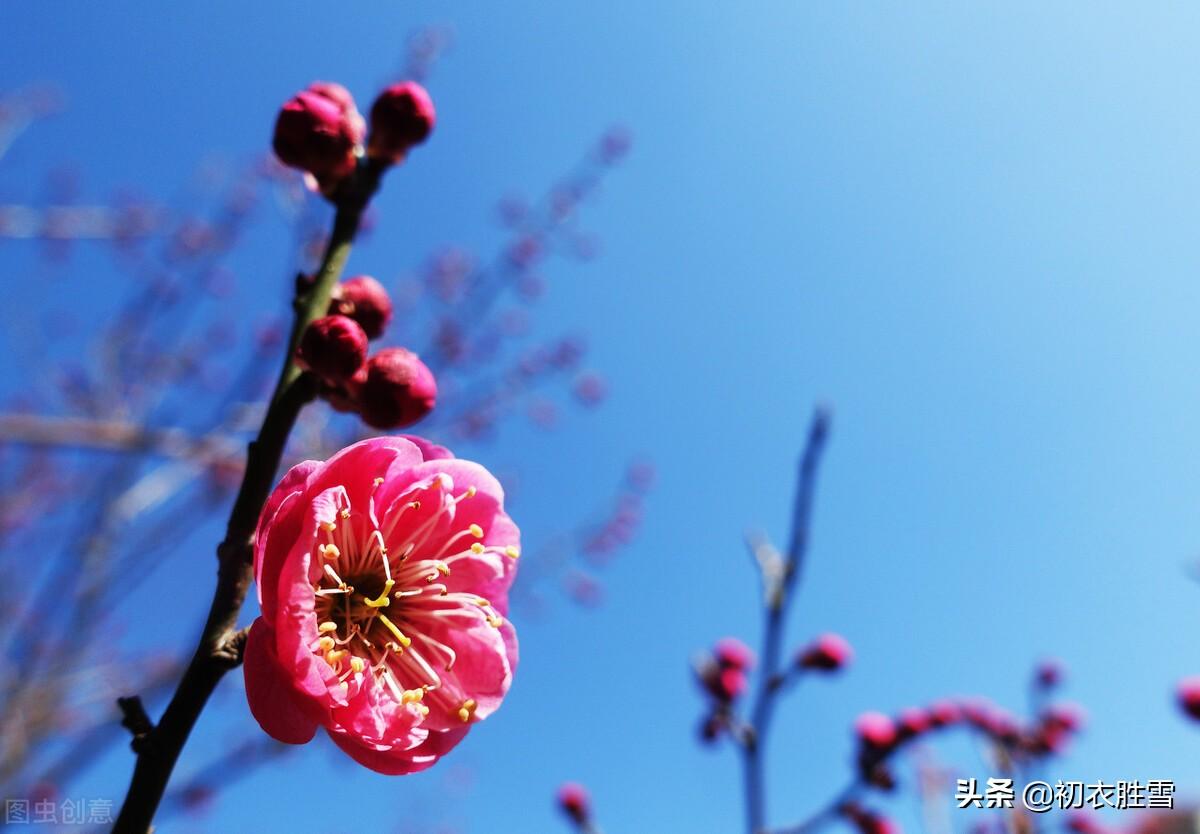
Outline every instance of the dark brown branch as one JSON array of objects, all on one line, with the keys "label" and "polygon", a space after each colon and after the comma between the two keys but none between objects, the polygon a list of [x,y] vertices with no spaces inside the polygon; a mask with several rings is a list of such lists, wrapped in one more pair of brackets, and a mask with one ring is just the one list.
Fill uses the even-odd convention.
[{"label": "dark brown branch", "polygon": [[347,261],[364,208],[378,186],[383,168],[365,162],[338,196],[338,208],[322,265],[312,281],[297,286],[294,322],[281,374],[257,438],[248,445],[245,473],[228,521],[224,541],[217,547],[218,575],[212,603],[197,649],[157,727],[147,735],[143,749],[139,750],[133,777],[114,829],[114,834],[147,834],[167,786],[173,769],[193,727],[223,674],[240,663],[244,635],[239,637],[236,621],[251,582],[253,537],[258,517],[273,486],[289,435],[302,408],[316,396],[314,381],[293,361],[296,346],[307,325],[327,311],[330,295]]},{"label": "dark brown branch", "polygon": [[819,462],[828,435],[830,415],[823,409],[818,409],[811,420],[806,446],[800,461],[789,548],[776,576],[764,570],[764,584],[766,617],[761,658],[760,684],[742,744],[748,833],[763,834],[766,830],[766,804],[764,772],[765,745],[776,700],[784,678],[780,668],[787,615],[808,546],[811,511]]}]

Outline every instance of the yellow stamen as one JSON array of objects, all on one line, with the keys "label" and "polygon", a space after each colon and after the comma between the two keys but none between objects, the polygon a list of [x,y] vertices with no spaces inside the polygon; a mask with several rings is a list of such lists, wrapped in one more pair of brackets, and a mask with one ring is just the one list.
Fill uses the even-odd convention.
[{"label": "yellow stamen", "polygon": [[381,613],[377,617],[396,638],[399,643],[406,648],[411,645],[411,639],[404,635],[395,624],[390,621],[386,616]]},{"label": "yellow stamen", "polygon": [[387,579],[383,590],[377,598],[373,599],[366,599],[365,603],[368,607],[375,608],[380,608],[388,606],[390,602],[388,597],[395,583],[393,579]]},{"label": "yellow stamen", "polygon": [[335,632],[337,629],[337,624],[332,621],[325,621],[320,624],[318,628],[318,632],[324,633]]},{"label": "yellow stamen", "polygon": [[520,551],[518,547],[510,545],[505,548],[505,554],[509,557],[513,559],[517,559],[520,555]]},{"label": "yellow stamen", "polygon": [[361,673],[365,667],[365,663],[361,657],[353,656],[350,661],[351,670],[355,673]]},{"label": "yellow stamen", "polygon": [[456,713],[463,723],[469,722],[477,707],[477,702],[473,699],[467,699]]},{"label": "yellow stamen", "polygon": [[481,538],[484,536],[484,532],[480,525],[472,523],[468,529],[471,535],[476,538]]},{"label": "yellow stamen", "polygon": [[334,649],[336,644],[333,638],[328,636],[322,636],[318,642],[318,646],[322,652],[328,652]]},{"label": "yellow stamen", "polygon": [[418,703],[423,700],[424,693],[424,689],[414,689],[412,690],[405,690],[402,694],[402,704]]},{"label": "yellow stamen", "polygon": [[328,533],[331,533],[336,530],[336,523],[331,521],[323,521],[319,524],[323,530]]},{"label": "yellow stamen", "polygon": [[337,559],[340,555],[340,550],[336,545],[330,544],[319,545],[318,551],[324,558],[332,560]]}]

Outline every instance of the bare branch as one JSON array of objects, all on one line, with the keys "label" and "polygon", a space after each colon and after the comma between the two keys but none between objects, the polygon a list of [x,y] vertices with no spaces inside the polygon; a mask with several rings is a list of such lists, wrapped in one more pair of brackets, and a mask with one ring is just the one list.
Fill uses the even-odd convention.
[{"label": "bare branch", "polygon": [[748,743],[743,744],[743,753],[748,834],[759,834],[766,831],[766,806],[764,770],[764,753],[774,707],[783,679],[780,668],[787,614],[806,554],[810,533],[810,520],[819,462],[828,436],[830,416],[824,408],[818,408],[811,419],[806,446],[801,458],[793,513],[791,541],[778,576],[772,561],[771,575],[764,571],[766,619],[764,630],[760,684],[749,722]]}]

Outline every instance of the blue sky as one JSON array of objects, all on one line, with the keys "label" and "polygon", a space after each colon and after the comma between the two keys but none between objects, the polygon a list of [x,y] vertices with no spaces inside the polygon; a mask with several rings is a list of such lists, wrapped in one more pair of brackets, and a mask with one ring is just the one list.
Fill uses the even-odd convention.
[{"label": "blue sky", "polygon": [[[632,453],[649,453],[661,475],[641,538],[606,574],[608,604],[591,612],[560,605],[547,620],[521,623],[522,667],[508,704],[430,775],[395,781],[360,772],[322,746],[231,788],[208,818],[178,830],[391,831],[409,813],[444,818],[470,831],[558,831],[550,796],[564,778],[591,785],[608,832],[737,831],[742,814],[733,754],[699,750],[693,736],[701,705],[686,674],[689,653],[728,633],[757,641],[756,580],[739,544],[744,527],[759,526],[784,539],[794,463],[813,402],[833,404],[835,427],[818,500],[812,557],[792,637],[837,629],[857,647],[857,665],[844,679],[802,687],[779,719],[772,782],[777,823],[801,816],[845,781],[851,753],[848,725],[863,708],[895,709],[950,693],[982,693],[1019,708],[1029,666],[1051,653],[1071,667],[1069,694],[1089,709],[1090,729],[1054,773],[1067,780],[1175,778],[1183,789],[1200,783],[1199,737],[1170,705],[1173,681],[1196,670],[1200,590],[1185,572],[1199,545],[1200,454],[1195,223],[1200,206],[1199,11],[1187,3],[929,3],[515,3],[318,3],[84,4],[0,7],[3,87],[49,78],[65,88],[71,108],[27,139],[3,168],[10,196],[58,161],[76,161],[94,198],[129,183],[169,200],[208,153],[241,160],[265,146],[276,106],[313,78],[341,80],[365,103],[398,62],[407,32],[423,23],[452,23],[457,41],[429,84],[439,108],[438,133],[381,199],[380,232],[354,256],[361,270],[397,274],[439,242],[487,243],[490,202],[515,188],[537,193],[614,120],[633,128],[636,149],[586,215],[605,243],[598,264],[557,269],[541,317],[548,334],[582,328],[614,391],[604,409],[551,436],[514,430],[495,454],[524,461],[526,510],[536,530],[592,506]],[[95,797],[121,794],[128,758],[121,750],[77,789]],[[281,299],[278,268],[241,299],[250,311],[271,309]],[[233,684],[218,708],[229,726],[256,733]],[[262,263],[280,263],[283,234],[268,230],[247,242]],[[205,601],[199,592],[176,624],[181,648]],[[73,275],[54,290],[105,296],[88,275]],[[446,787],[459,764],[475,770],[469,792]],[[950,750],[965,772],[988,776],[964,751]],[[4,362],[7,389],[19,372]]]}]

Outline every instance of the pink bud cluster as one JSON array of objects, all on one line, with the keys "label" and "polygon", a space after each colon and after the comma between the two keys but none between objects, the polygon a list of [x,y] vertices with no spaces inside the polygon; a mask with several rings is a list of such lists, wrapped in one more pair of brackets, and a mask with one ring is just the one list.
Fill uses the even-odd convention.
[{"label": "pink bud cluster", "polygon": [[696,661],[695,671],[698,682],[709,698],[709,711],[701,726],[701,738],[706,741],[715,741],[728,726],[734,705],[749,689],[748,674],[752,669],[756,660],[753,651],[741,641],[732,637],[724,637],[716,642],[711,651]]},{"label": "pink bud cluster", "polygon": [[398,347],[383,348],[368,357],[368,341],[382,335],[392,317],[392,303],[384,287],[371,276],[358,276],[343,283],[334,290],[327,315],[311,323],[301,337],[297,352],[297,362],[320,379],[323,395],[338,410],[358,413],[369,426],[381,429],[402,428],[416,423],[431,411],[436,401],[437,389],[435,377],[414,352]]},{"label": "pink bud cluster", "polygon": [[366,158],[380,165],[401,163],[411,148],[425,141],[437,121],[434,106],[427,92],[416,82],[404,82],[390,86],[380,93],[371,108],[369,133],[349,91],[337,83],[315,82],[283,104],[275,124],[273,146],[276,156],[286,165],[303,171],[316,189],[331,198],[356,169],[366,140]]},{"label": "pink bud cluster", "polygon": [[1046,707],[1031,721],[1025,722],[983,697],[956,700],[938,700],[926,707],[906,708],[893,717],[877,712],[865,712],[855,721],[854,730],[859,745],[858,762],[860,772],[867,781],[880,787],[890,787],[891,778],[884,765],[887,758],[905,744],[940,729],[955,726],[967,727],[989,738],[992,742],[1005,748],[1011,756],[1029,759],[1062,752],[1071,737],[1082,729],[1084,718],[1082,708],[1072,704],[1056,704]]}]

